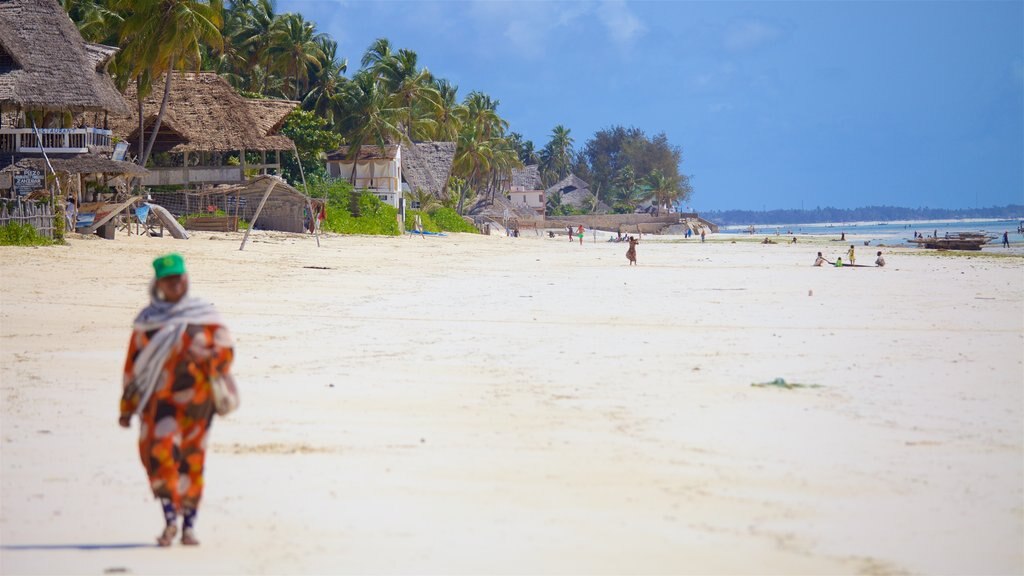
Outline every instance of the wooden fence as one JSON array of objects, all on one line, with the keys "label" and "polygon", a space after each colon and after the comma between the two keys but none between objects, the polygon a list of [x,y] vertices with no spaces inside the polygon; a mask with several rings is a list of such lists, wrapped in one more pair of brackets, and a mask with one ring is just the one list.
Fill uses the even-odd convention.
[{"label": "wooden fence", "polygon": [[51,239],[54,237],[54,214],[52,208],[49,204],[28,201],[13,203],[0,203],[0,227],[13,222],[27,223],[34,227],[41,236]]}]

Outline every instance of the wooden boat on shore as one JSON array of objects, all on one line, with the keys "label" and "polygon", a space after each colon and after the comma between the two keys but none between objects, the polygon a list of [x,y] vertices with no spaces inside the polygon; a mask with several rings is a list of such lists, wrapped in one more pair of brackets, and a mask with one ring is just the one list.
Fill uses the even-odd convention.
[{"label": "wooden boat on shore", "polygon": [[964,233],[948,234],[943,237],[925,237],[906,240],[909,242],[928,249],[949,250],[961,250],[980,251],[983,245],[987,244],[992,239],[988,235],[978,232],[962,232]]}]

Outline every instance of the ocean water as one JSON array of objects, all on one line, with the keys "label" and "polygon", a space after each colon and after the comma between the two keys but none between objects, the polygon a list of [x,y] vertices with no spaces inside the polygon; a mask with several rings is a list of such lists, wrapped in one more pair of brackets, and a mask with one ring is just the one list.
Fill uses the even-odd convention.
[{"label": "ocean water", "polygon": [[[754,236],[775,236],[777,232],[782,236],[795,234],[827,236],[838,240],[845,231],[848,239],[886,245],[911,244],[907,241],[913,239],[915,231],[927,237],[937,233],[939,237],[962,232],[982,232],[993,238],[986,246],[1001,246],[1003,231],[1008,232],[1010,244],[1024,245],[1024,234],[1018,233],[1018,227],[1024,220],[937,220],[928,221],[870,222],[846,223],[787,224],[755,226]],[[749,227],[737,225],[721,227],[720,232],[728,234],[747,234]]]}]

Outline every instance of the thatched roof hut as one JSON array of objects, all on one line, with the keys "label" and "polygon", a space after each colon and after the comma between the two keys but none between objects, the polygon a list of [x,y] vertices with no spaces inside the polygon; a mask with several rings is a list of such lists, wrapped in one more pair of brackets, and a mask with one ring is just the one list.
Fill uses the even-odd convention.
[{"label": "thatched roof hut", "polygon": [[[355,160],[359,162],[370,160],[391,160],[395,158],[398,153],[399,145],[387,145],[383,148],[376,145],[363,145],[359,148],[358,155]],[[352,151],[350,146],[342,146],[333,152],[328,153],[326,159],[328,162],[335,161],[346,161],[351,162],[350,154]]]},{"label": "thatched roof hut", "polygon": [[[246,99],[239,95],[225,80],[215,73],[192,73],[174,72],[168,103],[153,152],[230,152],[240,150],[262,151],[291,150],[293,145],[291,140],[278,132],[286,116],[300,104],[295,101]],[[138,113],[134,107],[128,114],[111,118],[111,128],[115,135],[135,146],[138,140]],[[143,110],[148,133],[158,114],[163,94],[161,90],[154,88],[144,101]],[[130,84],[124,97],[136,100],[136,87]],[[163,79],[154,82],[154,86],[163,86]]]},{"label": "thatched roof hut", "polygon": [[545,193],[549,199],[555,193],[560,195],[562,205],[571,206],[578,209],[590,210],[597,214],[610,213],[610,208],[605,204],[597,200],[596,196],[589,190],[589,184],[573,174],[570,174],[563,179],[547,189]]},{"label": "thatched roof hut", "polygon": [[117,90],[106,71],[107,62],[118,49],[86,43],[65,11],[56,0],[2,0],[0,4],[0,108],[37,109],[52,111],[104,111],[119,114],[128,112],[129,107]]},{"label": "thatched roof hut", "polygon": [[512,174],[511,185],[513,190],[542,190],[542,182],[538,165],[534,164],[525,166],[522,168],[516,168],[512,169]]},{"label": "thatched roof hut", "polygon": [[418,189],[429,192],[436,197],[441,197],[446,187],[451,170],[456,150],[456,142],[423,142],[403,146],[402,169],[403,177],[413,191]]}]

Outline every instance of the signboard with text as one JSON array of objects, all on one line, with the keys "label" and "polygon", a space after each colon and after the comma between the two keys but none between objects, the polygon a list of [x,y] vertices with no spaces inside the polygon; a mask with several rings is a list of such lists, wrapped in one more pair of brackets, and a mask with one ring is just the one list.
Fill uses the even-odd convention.
[{"label": "signboard with text", "polygon": [[28,169],[14,174],[14,187],[15,191],[18,196],[25,196],[34,191],[44,187],[44,180],[42,172],[34,170]]}]

